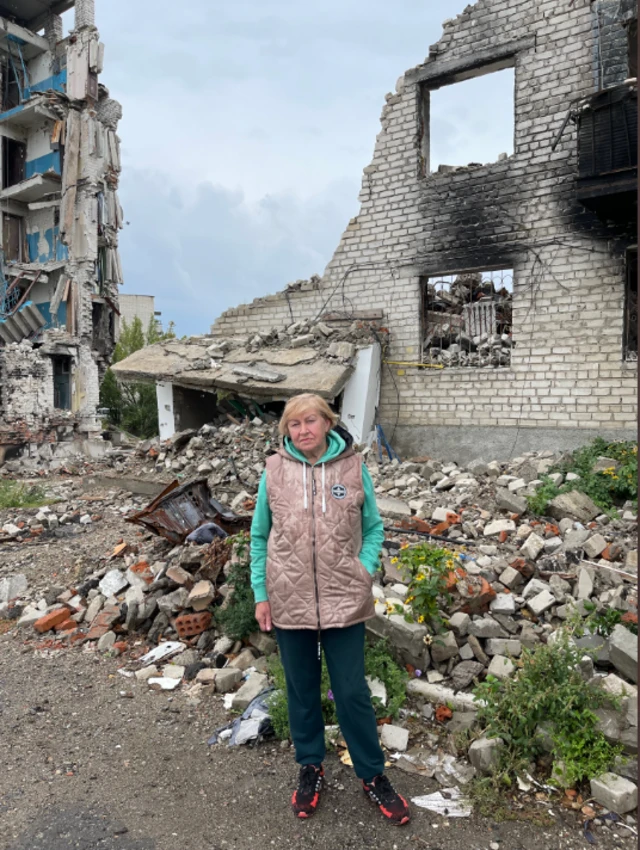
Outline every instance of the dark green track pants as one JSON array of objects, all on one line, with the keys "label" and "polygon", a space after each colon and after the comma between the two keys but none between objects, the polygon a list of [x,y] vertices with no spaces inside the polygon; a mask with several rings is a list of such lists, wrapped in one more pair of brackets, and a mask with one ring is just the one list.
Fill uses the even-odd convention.
[{"label": "dark green track pants", "polygon": [[[364,651],[365,629],[363,623],[349,627],[322,630],[320,634],[336,706],[339,725],[348,747],[356,775],[367,782],[384,771],[384,756],[379,743],[376,720],[364,669]],[[318,632],[306,629],[294,630],[275,628],[286,679],[290,728],[296,752],[296,761],[300,764],[320,764],[325,758],[324,723],[321,710],[321,664],[318,658]]]}]

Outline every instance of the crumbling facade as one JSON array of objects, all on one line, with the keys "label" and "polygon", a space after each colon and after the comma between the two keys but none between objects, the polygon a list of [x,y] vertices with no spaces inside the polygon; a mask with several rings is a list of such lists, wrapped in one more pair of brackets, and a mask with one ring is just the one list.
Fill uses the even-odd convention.
[{"label": "crumbling facade", "polygon": [[[529,449],[576,447],[598,434],[616,439],[636,435],[637,362],[637,163],[636,2],[604,0],[558,4],[552,0],[480,0],[444,25],[444,34],[424,62],[403,75],[386,99],[372,162],[364,169],[359,214],[351,220],[323,277],[224,312],[212,326],[214,336],[253,335],[332,311],[357,318],[364,309],[381,309],[391,339],[383,368],[379,419],[401,453],[468,459],[484,454],[508,458]],[[506,68],[514,69],[514,151],[492,163],[430,169],[430,102],[433,91]]]},{"label": "crumbling facade", "polygon": [[[0,2],[0,107],[2,252],[0,256],[0,460],[13,448],[51,453],[59,442],[88,440],[101,429],[96,417],[100,381],[110,362],[118,327],[118,287],[123,277],[117,245],[123,218],[117,195],[120,166],[119,138],[116,133],[122,109],[99,80],[105,51],[95,24],[95,0]],[[60,14],[75,5],[75,27],[65,39]]]}]

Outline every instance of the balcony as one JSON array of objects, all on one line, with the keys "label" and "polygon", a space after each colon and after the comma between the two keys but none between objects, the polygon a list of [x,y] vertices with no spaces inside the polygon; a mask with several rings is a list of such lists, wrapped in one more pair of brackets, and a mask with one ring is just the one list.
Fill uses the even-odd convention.
[{"label": "balcony", "polygon": [[578,200],[599,215],[609,218],[626,219],[635,215],[637,208],[637,162],[638,144],[637,85],[635,80],[609,89],[603,90],[584,100],[577,111],[578,139],[578,170],[577,193]]}]

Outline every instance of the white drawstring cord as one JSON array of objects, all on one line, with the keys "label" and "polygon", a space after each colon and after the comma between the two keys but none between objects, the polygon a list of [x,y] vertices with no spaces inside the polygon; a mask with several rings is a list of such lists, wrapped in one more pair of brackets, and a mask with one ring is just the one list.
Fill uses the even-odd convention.
[{"label": "white drawstring cord", "polygon": [[306,470],[307,468],[305,463],[302,464],[303,470],[303,478],[304,500],[304,509],[308,511],[308,504],[307,481],[307,474]]},{"label": "white drawstring cord", "polygon": [[326,508],[325,485],[325,465],[323,462],[322,467],[322,508],[323,514],[326,513]]}]

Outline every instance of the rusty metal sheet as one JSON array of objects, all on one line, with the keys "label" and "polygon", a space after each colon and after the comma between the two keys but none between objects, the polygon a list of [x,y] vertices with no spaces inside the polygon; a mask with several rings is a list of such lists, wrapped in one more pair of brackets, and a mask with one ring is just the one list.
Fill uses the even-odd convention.
[{"label": "rusty metal sheet", "polygon": [[142,510],[126,518],[127,522],[140,525],[176,544],[182,544],[187,536],[198,527],[207,522],[214,522],[230,535],[249,528],[251,518],[239,516],[212,498],[206,479],[199,479],[180,485],[176,479]]}]

